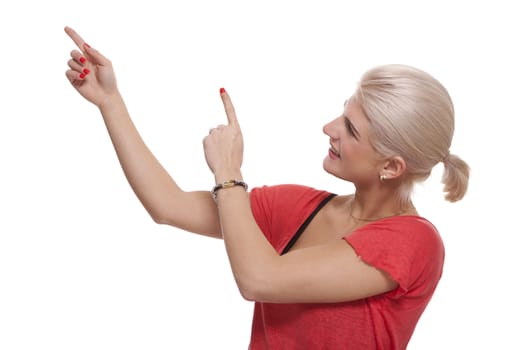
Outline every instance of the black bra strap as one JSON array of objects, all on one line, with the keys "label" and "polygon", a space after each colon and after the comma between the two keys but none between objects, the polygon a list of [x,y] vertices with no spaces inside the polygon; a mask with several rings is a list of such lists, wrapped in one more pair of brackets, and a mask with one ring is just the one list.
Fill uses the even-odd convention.
[{"label": "black bra strap", "polygon": [[281,253],[281,256],[285,254],[289,251],[299,238],[306,228],[310,223],[318,212],[327,204],[329,200],[330,200],[337,195],[332,193],[324,199],[319,204],[315,209],[307,218],[299,228],[292,238],[288,243]]}]

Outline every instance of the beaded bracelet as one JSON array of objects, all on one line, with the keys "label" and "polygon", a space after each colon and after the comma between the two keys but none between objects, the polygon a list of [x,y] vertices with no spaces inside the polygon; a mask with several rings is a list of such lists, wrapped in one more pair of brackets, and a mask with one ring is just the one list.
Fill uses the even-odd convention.
[{"label": "beaded bracelet", "polygon": [[216,202],[217,198],[217,193],[220,189],[224,189],[229,188],[236,186],[243,186],[246,191],[248,191],[248,185],[242,180],[229,180],[219,184],[215,185],[211,191],[212,197]]}]

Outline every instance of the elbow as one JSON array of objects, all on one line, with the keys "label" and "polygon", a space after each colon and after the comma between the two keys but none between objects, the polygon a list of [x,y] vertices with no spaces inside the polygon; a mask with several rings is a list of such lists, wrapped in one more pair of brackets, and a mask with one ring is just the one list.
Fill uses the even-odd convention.
[{"label": "elbow", "polygon": [[232,264],[232,271],[240,293],[243,298],[248,301],[267,302],[272,302],[279,299],[279,292],[281,284],[281,275],[282,267],[279,262],[280,257],[273,252],[271,256],[262,257],[248,261],[244,261],[243,264]]},{"label": "elbow", "polygon": [[238,284],[238,288],[241,295],[246,301],[256,302],[257,301],[262,301],[261,295],[261,291],[259,289],[255,288],[252,286],[242,286]]},{"label": "elbow", "polygon": [[163,214],[162,212],[151,210],[147,210],[151,218],[156,224],[163,225],[170,225],[170,220],[169,220],[167,215]]},{"label": "elbow", "polygon": [[176,225],[173,220],[168,218],[169,217],[161,216],[156,216],[150,215],[151,218],[153,222],[159,225],[164,225],[176,227],[181,228],[179,227],[183,227],[179,225]]},{"label": "elbow", "polygon": [[255,301],[260,301],[256,290],[251,288],[247,288],[244,286],[240,287],[242,286],[238,285],[238,288],[241,295],[246,301],[257,302]]},{"label": "elbow", "polygon": [[164,218],[160,216],[152,215],[150,212],[150,216],[154,223],[161,225],[165,225],[168,224],[165,218]]},{"label": "elbow", "polygon": [[243,298],[248,301],[258,302],[262,302],[267,301],[271,299],[269,296],[271,292],[272,281],[262,273],[254,273],[242,277],[236,278],[236,282],[240,293]]}]

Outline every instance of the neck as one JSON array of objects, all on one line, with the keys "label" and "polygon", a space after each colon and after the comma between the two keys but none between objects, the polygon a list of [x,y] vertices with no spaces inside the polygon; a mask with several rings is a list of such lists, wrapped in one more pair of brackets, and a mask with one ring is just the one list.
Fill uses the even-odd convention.
[{"label": "neck", "polygon": [[355,194],[349,198],[348,208],[350,216],[357,221],[370,222],[393,216],[411,214],[415,214],[415,209],[411,201],[404,203],[396,193],[386,193],[371,195],[373,194],[364,195],[363,193],[356,190]]}]

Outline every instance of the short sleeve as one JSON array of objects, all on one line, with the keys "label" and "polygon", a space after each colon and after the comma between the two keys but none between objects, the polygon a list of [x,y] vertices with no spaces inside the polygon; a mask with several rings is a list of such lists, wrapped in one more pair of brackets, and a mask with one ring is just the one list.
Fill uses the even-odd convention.
[{"label": "short sleeve", "polygon": [[254,188],[250,193],[250,202],[252,213],[259,227],[269,241],[279,253],[282,251],[287,243],[309,216],[324,199],[331,195],[331,193],[305,186],[284,184],[286,185],[266,186]]},{"label": "short sleeve", "polygon": [[363,261],[389,274],[400,286],[389,294],[395,298],[405,294],[420,295],[426,295],[433,292],[441,276],[444,262],[444,247],[439,233],[430,222],[420,216],[399,216],[381,220],[371,223],[356,230],[344,238],[353,248]]}]

